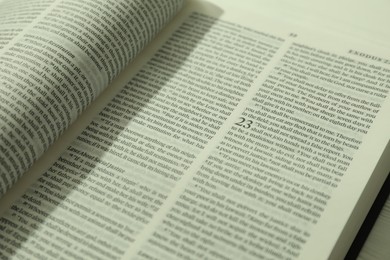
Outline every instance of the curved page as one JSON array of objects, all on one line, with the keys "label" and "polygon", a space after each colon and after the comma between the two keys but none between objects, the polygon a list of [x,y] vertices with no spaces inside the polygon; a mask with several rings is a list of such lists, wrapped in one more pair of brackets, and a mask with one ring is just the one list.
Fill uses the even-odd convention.
[{"label": "curved page", "polygon": [[134,0],[130,1],[69,1],[3,1],[0,6],[0,141],[0,195],[4,193],[62,133],[123,68],[157,33],[163,26],[177,11],[181,4],[181,0],[147,1]]}]

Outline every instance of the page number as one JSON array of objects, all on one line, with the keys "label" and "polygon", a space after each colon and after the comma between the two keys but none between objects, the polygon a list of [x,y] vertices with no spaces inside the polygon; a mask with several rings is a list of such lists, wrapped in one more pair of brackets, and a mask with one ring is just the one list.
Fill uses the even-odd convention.
[{"label": "page number", "polygon": [[296,38],[298,35],[295,33],[291,33],[290,32],[289,37]]}]

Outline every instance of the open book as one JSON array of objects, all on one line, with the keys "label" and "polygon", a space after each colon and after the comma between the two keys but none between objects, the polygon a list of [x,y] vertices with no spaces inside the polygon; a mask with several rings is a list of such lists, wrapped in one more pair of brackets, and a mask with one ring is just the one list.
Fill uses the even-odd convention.
[{"label": "open book", "polygon": [[14,1],[0,3],[0,194],[0,258],[75,259],[324,259],[345,254],[390,168],[388,144],[390,132],[389,120],[390,56],[387,49],[341,35],[309,30],[292,24],[279,22],[231,7],[197,1],[163,0],[104,1],[100,0]]}]

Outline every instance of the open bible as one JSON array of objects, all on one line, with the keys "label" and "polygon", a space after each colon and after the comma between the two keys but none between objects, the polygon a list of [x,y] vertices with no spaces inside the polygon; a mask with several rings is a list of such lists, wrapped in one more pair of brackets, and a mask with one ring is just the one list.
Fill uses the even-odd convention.
[{"label": "open bible", "polygon": [[390,104],[388,94],[390,87],[390,56],[387,48],[370,44],[345,35],[312,30],[226,5],[200,1],[164,0],[76,0],[14,1],[0,1],[0,223],[0,258],[75,259],[322,259],[344,256],[389,171]]}]

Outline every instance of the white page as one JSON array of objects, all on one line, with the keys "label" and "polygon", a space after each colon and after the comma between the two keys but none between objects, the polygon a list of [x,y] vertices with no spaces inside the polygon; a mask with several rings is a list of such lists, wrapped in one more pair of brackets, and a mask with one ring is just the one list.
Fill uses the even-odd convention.
[{"label": "white page", "polygon": [[[0,56],[0,73],[2,88],[0,93],[1,121],[0,148],[2,152],[0,158],[0,195],[4,193],[27,170],[113,79],[143,48],[180,9],[181,1],[150,2],[132,1],[124,3],[118,1],[110,3],[112,7],[108,7],[106,2],[96,1],[79,3],[75,1],[62,1],[31,3],[27,1],[11,1],[2,5],[2,11],[9,11],[2,22]],[[105,12],[102,7],[108,8]]]},{"label": "white page", "polygon": [[[382,128],[387,130],[381,130],[372,136],[367,136],[364,144],[355,155],[359,158],[368,158],[366,153],[373,154],[370,142],[375,141],[376,153],[370,157],[374,159],[363,169],[359,159],[354,160],[338,188],[333,194],[328,206],[319,223],[312,232],[310,238],[304,248],[301,257],[306,258],[318,258],[321,252],[321,257],[327,258],[332,252],[334,245],[340,234],[354,207],[365,187],[376,164],[388,141],[388,137],[387,132],[389,128],[388,124],[384,119],[386,113],[382,112],[377,118],[374,129],[370,133]],[[234,21],[262,31],[285,36],[292,32],[298,34],[298,38],[293,40],[342,55],[346,55],[351,48],[363,49],[380,56],[386,55],[386,51],[375,48],[371,48],[371,45],[358,44],[354,38],[350,38],[351,35],[337,39],[340,35],[327,32],[323,34],[316,29],[316,32],[295,26],[291,26],[283,25],[279,26],[269,20],[263,19],[256,16],[252,16],[245,12],[240,12],[235,9],[230,9],[223,4],[220,4],[224,12],[221,18],[231,22]],[[362,220],[364,215],[371,202],[375,196],[375,192],[365,192],[367,205],[365,205],[366,209],[361,212],[360,217],[352,226],[356,227]],[[374,183],[379,186],[385,175],[381,174],[370,180],[370,186]],[[344,249],[336,248],[335,254],[344,254],[348,246],[344,244]],[[153,228],[143,237],[143,241],[148,241],[152,236]],[[184,181],[183,185],[179,185],[175,192],[180,195],[183,191]],[[349,237],[346,241],[353,239],[354,231],[347,229]],[[157,228],[161,220],[157,219],[154,223]],[[129,255],[134,255],[139,248],[135,248]],[[260,77],[258,82],[264,81],[264,74]],[[388,100],[383,110],[388,111]],[[175,203],[175,196],[173,196],[170,206]],[[234,121],[230,121],[225,124],[228,125],[234,123]],[[214,144],[210,144],[209,149],[213,149]],[[142,242],[138,242],[141,249],[143,247]],[[153,248],[146,247],[145,250],[153,250]],[[336,211],[337,213],[337,218],[333,218]],[[388,165],[383,165],[384,169],[388,168]],[[196,166],[191,171],[196,171]],[[198,168],[202,162],[198,162]],[[357,171],[359,175],[353,175]],[[332,229],[334,232],[327,232]],[[238,110],[236,116],[239,116]]]},{"label": "white page", "polygon": [[[371,43],[381,45],[387,47],[390,36],[389,30],[384,25],[390,23],[390,18],[387,12],[390,7],[390,2],[381,0],[373,1],[308,1],[304,0],[292,1],[269,1],[248,0],[244,1],[240,1],[240,7],[245,8],[250,7],[250,12],[255,12],[259,15],[273,18],[293,24],[299,25],[315,31],[325,30],[331,33],[337,33],[354,36],[358,39]],[[375,227],[363,250],[362,258],[367,257],[367,252],[375,252],[378,250],[384,250],[384,248],[378,247],[376,238],[381,239],[388,230],[387,220],[381,219],[381,230]],[[237,5],[236,1],[230,0],[209,0],[219,6],[230,5]],[[386,255],[385,251],[376,253]],[[387,122],[386,115],[382,119]],[[373,201],[372,196],[368,201]],[[373,150],[377,149],[374,144]],[[384,160],[390,156],[388,154]],[[352,233],[349,237],[353,237]],[[366,214],[362,212],[362,215]]]}]

